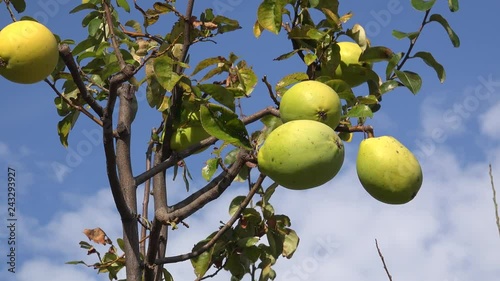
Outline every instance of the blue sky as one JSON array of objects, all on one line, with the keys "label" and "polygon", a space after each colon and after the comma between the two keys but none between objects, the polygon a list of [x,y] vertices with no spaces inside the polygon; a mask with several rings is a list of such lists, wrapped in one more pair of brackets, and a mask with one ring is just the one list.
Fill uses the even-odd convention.
[{"label": "blue sky", "polygon": [[[434,72],[421,62],[409,63],[407,67],[421,74],[424,82],[421,92],[415,96],[405,89],[399,89],[386,95],[381,109],[369,123],[375,127],[376,135],[394,135],[418,156],[424,171],[424,184],[418,196],[411,203],[401,206],[384,205],[369,197],[357,181],[354,163],[360,136],[347,145],[345,164],[337,177],[322,187],[302,192],[279,189],[275,197],[275,210],[290,215],[293,227],[302,239],[299,248],[291,260],[280,260],[276,266],[279,280],[387,280],[375,248],[374,239],[378,239],[394,280],[435,280],[439,281],[498,280],[500,239],[496,228],[487,165],[492,163],[495,177],[500,180],[500,75],[497,52],[500,1],[461,2],[460,11],[451,15],[445,1],[438,1],[434,12],[443,14],[461,38],[461,48],[454,48],[439,24],[429,24],[414,50],[431,51],[447,72],[447,81],[441,85]],[[5,177],[8,166],[17,170],[18,262],[15,276],[6,272],[3,253],[0,259],[0,276],[2,280],[107,280],[107,276],[100,275],[82,266],[63,265],[64,261],[82,259],[93,262],[78,246],[79,241],[86,239],[82,232],[84,228],[102,227],[114,241],[121,234],[120,223],[111,198],[104,167],[103,150],[94,123],[82,116],[70,136],[68,150],[59,144],[56,128],[59,119],[53,101],[55,95],[46,84],[18,85],[0,78],[0,167],[4,174],[0,178],[2,188],[0,216],[5,225],[6,204]],[[251,64],[259,77],[266,75],[274,83],[286,74],[304,69],[298,58],[276,63],[273,59],[291,48],[284,35],[276,36],[266,32],[259,40],[251,36],[258,1],[217,0],[198,2],[199,7],[210,7],[226,16],[239,19],[243,29],[220,37],[217,43],[193,46],[191,58],[193,62],[207,56],[227,55],[232,51]],[[421,14],[414,11],[407,0],[364,1],[357,0],[341,5],[341,12],[354,11],[354,17],[349,23],[360,23],[366,27],[373,45],[385,45],[396,51],[406,51],[408,41],[391,38],[391,30],[414,31],[419,26]],[[192,228],[172,232],[170,254],[184,253],[218,226],[219,221],[228,219],[227,208],[233,196],[245,194],[245,186],[237,184],[217,201],[187,221]],[[67,0],[30,2],[26,14],[37,18],[63,38],[83,39],[86,34],[80,23],[84,13],[68,15],[74,4]],[[158,115],[146,105],[143,91],[138,91],[140,107],[134,128],[134,173],[139,174],[144,166],[143,157],[149,130],[158,124]],[[249,114],[272,103],[260,82],[251,99],[242,100],[244,113]],[[205,184],[199,173],[203,163],[210,156],[208,150],[186,161],[193,176],[192,191]],[[169,267],[176,280],[194,279],[190,264],[185,263]],[[187,196],[182,181],[170,182],[170,198],[173,202]],[[1,3],[0,26],[9,24],[9,16]],[[5,231],[0,231],[0,253],[7,251]],[[228,280],[227,275],[222,274],[213,280]],[[397,13],[388,13],[388,7],[397,7]],[[364,87],[355,88],[357,94],[364,94]]]}]

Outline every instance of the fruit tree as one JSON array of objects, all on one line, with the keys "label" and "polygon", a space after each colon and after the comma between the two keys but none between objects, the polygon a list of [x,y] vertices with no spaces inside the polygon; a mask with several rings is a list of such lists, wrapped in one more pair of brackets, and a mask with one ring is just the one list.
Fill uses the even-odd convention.
[{"label": "fruit tree", "polygon": [[[88,118],[102,131],[106,173],[123,229],[123,238],[107,237],[104,227],[83,230],[90,242],[82,241],[79,246],[96,255],[91,267],[115,280],[121,273],[130,281],[203,279],[225,270],[237,281],[250,274],[253,280],[272,280],[280,274],[272,269],[279,257],[291,258],[299,244],[299,236],[293,229],[288,216],[279,213],[272,206],[274,190],[282,187],[288,192],[305,192],[333,180],[342,170],[345,155],[344,144],[353,140],[353,134],[363,135],[356,161],[359,182],[374,199],[390,208],[395,204],[405,204],[417,196],[423,181],[422,169],[416,157],[397,138],[397,131],[391,136],[379,136],[370,124],[383,104],[384,96],[396,91],[417,94],[423,81],[407,62],[426,63],[442,83],[445,79],[445,69],[429,51],[417,51],[413,48],[428,24],[441,25],[455,48],[459,46],[459,39],[444,17],[432,11],[437,1],[411,0],[413,11],[421,14],[422,22],[415,22],[415,32],[391,31],[394,38],[409,40],[405,50],[397,50],[371,41],[355,12],[343,11],[341,0],[260,0],[249,13],[255,17],[252,32],[243,33],[239,20],[219,13],[205,1],[177,1],[85,0],[74,5],[70,13],[81,18],[87,37],[77,41],[59,37],[24,11],[32,2],[23,0],[2,0],[13,21],[0,31],[0,75],[12,83],[24,84],[45,83],[55,94],[55,109],[61,118],[57,127],[61,145],[72,146],[69,137],[81,118]],[[182,255],[171,255],[167,250],[168,235],[175,235],[175,229],[183,226],[188,218],[219,197],[235,182],[248,182],[248,190],[235,198],[229,207],[231,218]],[[279,45],[274,64],[292,60],[299,61],[301,66],[280,77],[255,71],[251,60],[237,55],[238,44],[272,35],[287,40],[289,46]],[[208,152],[201,174],[207,183],[178,202],[167,200],[167,172],[182,177],[189,191],[191,178],[186,159]],[[149,121],[151,129],[147,144],[131,141],[136,137],[132,128],[141,111],[155,112],[156,118]],[[168,264],[191,261],[194,276],[171,277]],[[206,57],[203,48],[217,50],[217,44],[233,44],[235,51]],[[131,151],[144,150],[146,166],[142,171],[131,160]],[[259,110],[244,115],[245,104],[255,99],[258,94]],[[223,40],[226,33],[241,33],[239,42],[227,42]],[[112,244],[106,253],[98,253],[93,244]],[[141,87],[146,89],[146,102],[138,102],[136,94]],[[447,6],[452,13],[458,10],[458,0],[449,0]],[[70,261],[69,264],[90,264],[86,261]],[[254,94],[258,86],[266,90]]]}]

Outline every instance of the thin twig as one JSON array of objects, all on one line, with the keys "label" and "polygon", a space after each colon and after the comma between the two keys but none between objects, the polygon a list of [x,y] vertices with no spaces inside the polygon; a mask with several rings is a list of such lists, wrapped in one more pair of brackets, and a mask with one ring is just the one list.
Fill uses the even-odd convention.
[{"label": "thin twig", "polygon": [[53,90],[63,101],[76,110],[81,112],[88,117],[93,121],[99,125],[101,128],[103,125],[102,121],[93,115],[87,110],[82,106],[78,105],[76,105],[56,88],[55,83],[50,82],[48,79],[43,80],[50,86]]},{"label": "thin twig", "polygon": [[495,214],[497,227],[500,235],[500,220],[499,215],[498,206],[496,198],[496,190],[494,186],[494,183],[492,171],[492,166],[493,165],[489,164],[489,172],[491,183],[492,190],[493,194],[493,201],[495,209]]},{"label": "thin twig", "polygon": [[389,271],[385,262],[385,260],[380,249],[378,245],[378,242],[376,238],[375,241],[375,242],[378,253],[380,258],[382,262],[386,273],[389,279],[389,281],[392,281],[392,277]]},{"label": "thin twig", "polygon": [[212,239],[198,249],[188,253],[180,255],[162,258],[155,261],[155,264],[159,264],[174,263],[194,258],[198,256],[211,248],[217,241],[239,218],[241,214],[250,202],[254,195],[259,189],[261,185],[265,178],[265,175],[261,174],[260,175],[256,182],[245,198],[240,204],[237,210],[229,220],[212,238]]},{"label": "thin twig", "polygon": [[120,51],[119,45],[115,35],[113,22],[111,13],[109,5],[107,1],[103,1],[103,5],[105,13],[105,19],[110,33],[110,37],[114,52],[121,69],[123,69],[126,65],[126,63]]},{"label": "thin twig", "polygon": [[[428,23],[427,20],[431,10],[430,8],[429,10],[427,10],[422,21],[421,25],[415,38],[413,38],[410,42],[409,48],[408,49],[403,58],[400,62],[398,66],[396,68],[397,70],[401,70],[401,69],[409,58],[410,58],[411,51],[412,51],[425,25]],[[395,73],[392,73],[394,74],[389,77],[394,78],[396,78]]]},{"label": "thin twig", "polygon": [[[151,189],[151,180],[149,179],[145,181],[144,188],[142,207],[142,217],[146,222],[148,219],[148,213],[149,201]],[[151,168],[152,154],[152,150],[154,143],[155,142],[151,141],[148,146],[146,153],[146,170],[149,170]],[[143,240],[147,235],[147,231],[146,227],[143,226],[141,230],[141,242],[140,249],[141,253],[144,257],[146,254],[146,245],[145,240]],[[153,130],[153,133],[155,133],[155,130]]]},{"label": "thin twig", "polygon": [[264,82],[268,90],[269,94],[271,98],[275,104],[275,105],[279,107],[280,103],[277,99],[272,89],[272,87],[268,81],[267,78],[267,76],[265,76],[262,78],[262,82]]},{"label": "thin twig", "polygon": [[6,7],[10,15],[11,18],[15,23],[16,19],[14,13],[11,8],[10,5],[10,0],[5,0]]}]

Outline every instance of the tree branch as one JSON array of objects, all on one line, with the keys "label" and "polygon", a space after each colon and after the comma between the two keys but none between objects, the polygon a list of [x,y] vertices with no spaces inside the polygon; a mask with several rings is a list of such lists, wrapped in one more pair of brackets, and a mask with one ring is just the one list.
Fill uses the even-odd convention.
[{"label": "tree branch", "polygon": [[240,204],[237,210],[226,224],[213,236],[211,240],[198,249],[188,253],[180,255],[162,258],[159,259],[154,263],[159,264],[174,263],[194,258],[205,252],[211,248],[217,241],[238,219],[243,211],[247,206],[256,192],[258,191],[265,177],[262,173],[260,175],[256,182],[245,198]]},{"label": "tree branch", "polygon": [[127,280],[136,281],[142,280],[142,266],[141,257],[139,249],[139,237],[137,221],[137,197],[136,188],[134,185],[134,181],[130,156],[131,152],[130,148],[131,144],[131,127],[134,116],[133,103],[135,93],[133,85],[127,84],[123,84],[117,89],[117,94],[120,100],[117,130],[118,137],[116,141],[116,164],[119,175],[120,187],[122,187],[125,202],[128,208],[127,216],[121,217],[123,229],[124,251],[127,257],[125,261],[126,267]]},{"label": "tree branch", "polygon": [[218,198],[227,188],[233,181],[247,161],[249,157],[248,153],[241,149],[236,160],[227,171],[224,171],[204,187],[173,206],[168,208],[164,206],[156,210],[155,217],[164,224],[168,224],[172,222],[179,222],[191,215],[208,203]]},{"label": "tree branch", "polygon": [[378,245],[378,242],[376,238],[375,241],[375,242],[378,253],[380,258],[382,262],[386,273],[388,277],[389,281],[392,281],[392,277],[386,265],[384,258],[380,249]]},{"label": "tree branch", "polygon": [[85,101],[93,110],[99,117],[103,117],[103,109],[97,102],[88,92],[86,87],[80,75],[78,67],[76,63],[69,47],[66,43],[59,46],[59,52],[60,56],[64,62],[70,72],[74,82],[79,90],[82,97]]}]

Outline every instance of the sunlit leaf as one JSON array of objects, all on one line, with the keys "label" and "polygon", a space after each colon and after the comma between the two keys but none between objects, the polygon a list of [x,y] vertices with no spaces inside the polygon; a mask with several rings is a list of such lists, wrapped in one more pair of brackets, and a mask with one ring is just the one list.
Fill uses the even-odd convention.
[{"label": "sunlit leaf", "polygon": [[406,86],[413,94],[417,94],[420,89],[422,84],[422,80],[420,76],[417,73],[409,71],[403,71],[395,70],[394,72],[404,86]]},{"label": "sunlit leaf", "polygon": [[57,128],[61,144],[65,147],[68,147],[68,137],[71,130],[74,126],[79,116],[80,111],[73,111],[65,117],[60,121],[59,120]]},{"label": "sunlit leaf", "polygon": [[217,171],[219,158],[211,158],[206,161],[206,165],[202,168],[202,174],[203,178],[207,181],[210,181],[215,173]]},{"label": "sunlit leaf", "polygon": [[262,32],[265,29],[259,24],[258,20],[256,20],[253,26],[253,33],[256,38],[259,38],[261,36]]},{"label": "sunlit leaf", "polygon": [[286,0],[265,0],[258,6],[257,18],[259,23],[261,27],[273,33],[278,34],[281,29],[282,21],[282,11],[286,3]]},{"label": "sunlit leaf", "polygon": [[401,31],[395,30],[393,30],[392,33],[393,36],[397,39],[409,38],[411,40],[419,36],[420,32],[412,32],[406,33]]},{"label": "sunlit leaf", "polygon": [[295,231],[291,229],[287,229],[287,232],[284,238],[283,245],[283,256],[284,256],[289,259],[292,258],[292,257],[296,250],[298,246],[300,240],[298,236]]},{"label": "sunlit leaf", "polygon": [[[196,257],[191,259],[191,263],[193,267],[196,276],[200,278],[203,277],[210,267],[211,263],[212,255],[213,251],[213,247],[207,251]],[[203,241],[197,244],[193,247],[193,251],[198,249],[206,243]]]},{"label": "sunlit leaf", "polygon": [[381,94],[384,94],[393,90],[399,86],[400,86],[399,82],[394,80],[389,80],[385,82],[380,86],[380,90]]},{"label": "sunlit leaf", "polygon": [[211,104],[202,105],[200,112],[202,126],[209,134],[221,140],[232,144],[236,146],[251,149],[248,133],[245,126],[236,113],[225,107],[215,104],[209,103]]},{"label": "sunlit leaf", "polygon": [[126,12],[130,12],[130,7],[127,0],[116,0],[117,6],[123,8]]},{"label": "sunlit leaf", "polygon": [[309,53],[304,56],[304,61],[306,65],[309,65],[315,62],[317,58],[316,54],[312,53]]},{"label": "sunlit leaf", "polygon": [[181,78],[181,76],[177,74],[174,70],[174,63],[173,59],[167,56],[160,56],[162,57],[155,58],[153,64],[155,73],[158,81],[166,91],[171,92],[174,87]]},{"label": "sunlit leaf", "polygon": [[299,73],[293,73],[289,74],[284,77],[279,81],[276,83],[275,88],[276,93],[278,96],[282,96],[287,89],[285,88],[293,84],[297,83],[301,81],[308,80],[309,78],[307,74],[302,72],[297,72]]},{"label": "sunlit leaf", "polygon": [[360,104],[361,105],[356,105],[351,108],[348,112],[346,116],[349,117],[357,117],[355,118],[362,117],[368,117],[372,118],[373,117],[373,113],[369,106],[368,105]]},{"label": "sunlit leaf", "polygon": [[209,95],[215,100],[225,106],[234,111],[235,109],[235,99],[232,93],[224,87],[220,85],[216,84],[201,84],[196,86],[203,92]]},{"label": "sunlit leaf", "polygon": [[245,198],[245,196],[237,196],[231,201],[229,209],[229,215],[232,216],[234,215]]},{"label": "sunlit leaf", "polygon": [[422,11],[426,11],[432,8],[436,1],[437,0],[428,0],[430,1],[422,0],[411,0],[411,3],[413,7],[417,10]]},{"label": "sunlit leaf", "polygon": [[451,12],[455,12],[459,10],[459,0],[448,0],[448,2],[449,8]]},{"label": "sunlit leaf", "polygon": [[359,61],[370,62],[374,62],[385,61],[389,60],[393,57],[394,53],[392,50],[386,47],[380,46],[375,46],[367,49],[362,53],[359,59]]},{"label": "sunlit leaf", "polygon": [[389,61],[386,68],[386,80],[388,80],[390,79],[394,69],[395,69],[402,58],[403,54],[402,52],[398,52],[400,53],[395,53],[391,59]]},{"label": "sunlit leaf", "polygon": [[325,81],[324,83],[331,87],[338,94],[340,99],[346,100],[346,101],[348,105],[352,105],[355,103],[356,99],[351,87],[344,81],[339,79],[333,79],[331,80]]}]

